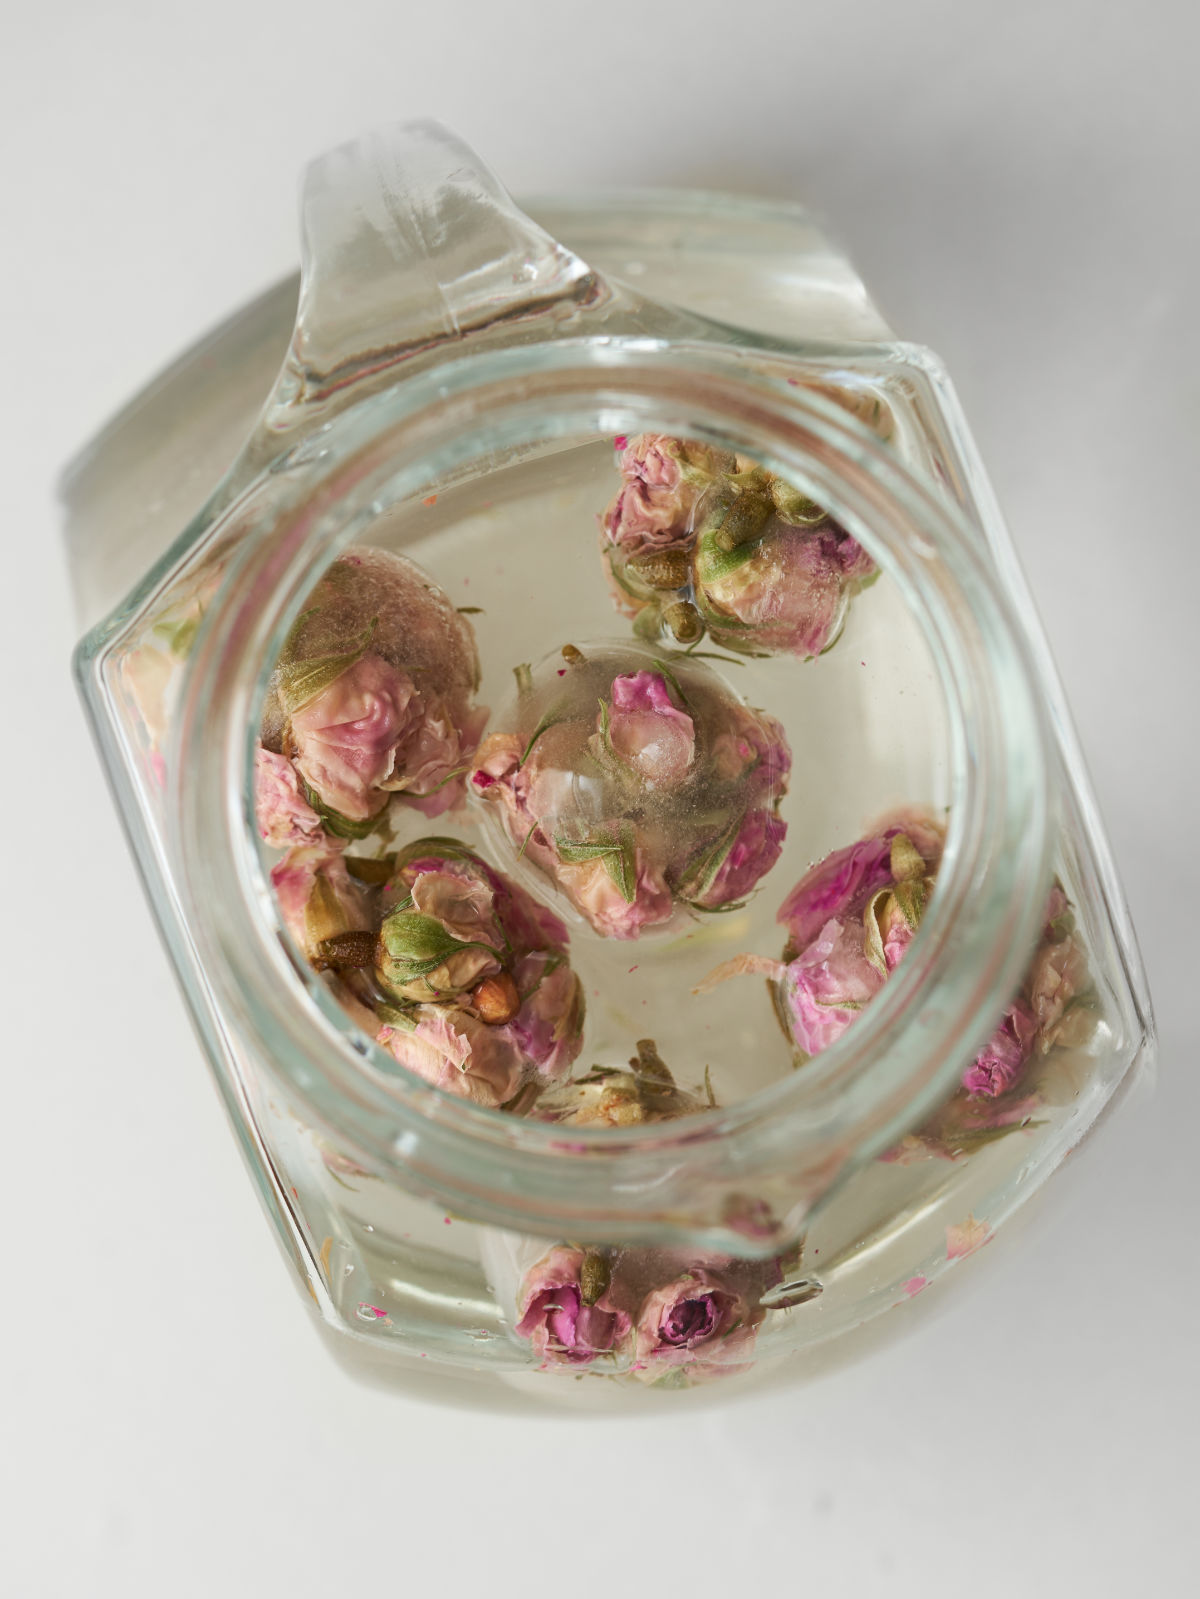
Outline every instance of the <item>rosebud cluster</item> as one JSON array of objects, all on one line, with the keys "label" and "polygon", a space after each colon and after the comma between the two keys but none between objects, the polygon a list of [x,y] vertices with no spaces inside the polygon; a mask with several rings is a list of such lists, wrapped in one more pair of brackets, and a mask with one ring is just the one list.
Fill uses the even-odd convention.
[{"label": "rosebud cluster", "polygon": [[[765,975],[773,985],[778,1011],[802,1060],[819,1054],[847,1030],[884,985],[908,949],[934,888],[944,841],[944,827],[927,813],[905,812],[885,820],[872,835],[830,855],[810,870],[785,899],[777,916],[790,935],[781,961],[745,954],[715,969],[701,986],[706,989],[733,975]],[[1056,1046],[1084,1041],[1092,1018],[1086,998],[1090,985],[1086,957],[1073,932],[1073,918],[1064,892],[1054,886],[1037,949],[1020,991],[1007,1006],[994,1034],[964,1072],[960,1090],[923,1133],[925,1147],[952,1154],[976,1136],[1022,1122],[1031,1105],[1024,1095],[1030,1064]]]},{"label": "rosebud cluster", "polygon": [[778,858],[787,826],[778,814],[792,760],[781,726],[770,715],[745,707],[705,664],[679,655],[664,661],[637,647],[584,654],[568,645],[560,656],[518,672],[518,696],[502,721],[509,730],[493,734],[480,747],[469,785],[494,811],[520,857],[548,877],[601,936],[629,940],[672,921],[679,906],[702,912],[728,909],[744,901]]},{"label": "rosebud cluster", "polygon": [[434,1085],[487,1106],[508,1107],[526,1090],[534,1092],[562,1078],[581,1048],[584,1004],[580,983],[567,961],[567,930],[556,916],[462,845],[447,839],[424,839],[402,851],[380,897],[378,934],[373,953],[373,977],[383,998],[374,1008],[383,1023],[377,1038],[399,1063]]},{"label": "rosebud cluster", "polygon": [[809,659],[830,647],[842,626],[849,599],[875,575],[877,568],[861,546],[800,491],[754,462],[684,440],[647,433],[629,442],[619,456],[622,486],[601,519],[601,551],[617,605],[635,619],[635,630],[650,641],[664,635],[681,644],[693,644],[706,633],[725,648],[749,654],[790,654]]},{"label": "rosebud cluster", "polygon": [[649,1248],[590,1249],[560,1243],[525,1271],[517,1295],[515,1330],[544,1365],[579,1369],[604,1358],[626,1369],[642,1381],[667,1385],[705,1380],[746,1370],[753,1362],[758,1330],[765,1313],[759,1298],[781,1275],[778,1261],[750,1262],[714,1254],[698,1260],[675,1251]]}]

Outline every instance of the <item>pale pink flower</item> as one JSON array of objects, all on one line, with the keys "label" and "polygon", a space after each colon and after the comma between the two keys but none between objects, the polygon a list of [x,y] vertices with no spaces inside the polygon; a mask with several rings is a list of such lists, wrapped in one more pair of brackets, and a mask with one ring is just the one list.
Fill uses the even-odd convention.
[{"label": "pale pink flower", "polygon": [[711,481],[721,459],[715,452],[661,435],[646,434],[634,439],[621,453],[619,464],[624,484],[601,520],[606,541],[632,554],[687,546],[692,536],[692,518],[700,496]]},{"label": "pale pink flower", "polygon": [[283,756],[259,747],[255,757],[255,797],[256,819],[261,837],[273,848],[281,849],[315,843],[321,833],[321,819],[301,794],[298,776],[291,762]]},{"label": "pale pink flower", "polygon": [[643,670],[631,675],[614,677],[611,685],[609,706],[600,721],[607,721],[607,738],[613,752],[648,788],[675,787],[689,776],[695,757],[695,728],[691,717],[675,705],[662,674]]},{"label": "pale pink flower", "polygon": [[492,1027],[462,1009],[445,1009],[432,1005],[419,1005],[414,1012],[411,1026],[383,1025],[377,1039],[399,1063],[431,1085],[484,1106],[496,1108],[513,1098],[524,1081],[526,1061],[509,1029]]},{"label": "pale pink flower", "polygon": [[963,1076],[963,1085],[969,1094],[994,1099],[1012,1089],[1031,1055],[1037,1031],[1037,1024],[1033,1013],[1019,997],[1006,1010],[996,1031]]},{"label": "pale pink flower", "polygon": [[584,1274],[585,1256],[583,1251],[560,1244],[526,1273],[518,1298],[516,1333],[529,1341],[535,1354],[546,1364],[585,1366],[601,1356],[620,1353],[630,1338],[631,1320],[628,1314],[614,1305],[606,1288],[591,1305],[585,1303]]},{"label": "pale pink flower", "polygon": [[1069,935],[1055,942],[1043,944],[1035,958],[1028,984],[1031,1008],[1037,1024],[1039,1047],[1044,1051],[1051,1047],[1057,1035],[1065,1010],[1077,996],[1088,988],[1090,981],[1086,956],[1077,940]]},{"label": "pale pink flower", "polygon": [[289,727],[295,763],[303,779],[326,807],[356,823],[375,815],[387,801],[383,785],[394,775],[397,746],[419,728],[425,710],[411,678],[378,655],[368,652],[291,715]]},{"label": "pale pink flower", "polygon": [[627,900],[602,859],[575,863],[557,862],[554,871],[559,885],[595,930],[603,936],[621,940],[637,939],[643,930],[667,921],[673,913],[673,898],[662,877],[647,860],[644,852],[639,846],[635,853],[634,893],[631,902]]},{"label": "pale pink flower", "polygon": [[359,885],[350,877],[338,845],[322,835],[316,843],[292,847],[271,870],[271,881],[284,924],[310,960],[316,958],[320,942],[344,932],[369,928],[370,920]]},{"label": "pale pink flower", "polygon": [[866,957],[861,924],[829,920],[815,940],[788,964],[782,987],[794,1039],[799,1048],[811,1056],[820,1053],[844,1033],[884,984],[885,978]]}]

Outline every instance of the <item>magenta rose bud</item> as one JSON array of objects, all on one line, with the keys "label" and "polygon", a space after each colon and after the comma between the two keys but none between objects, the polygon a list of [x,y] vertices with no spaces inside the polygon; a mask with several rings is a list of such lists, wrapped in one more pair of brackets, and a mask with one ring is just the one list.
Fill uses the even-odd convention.
[{"label": "magenta rose bud", "polygon": [[518,1298],[516,1333],[527,1341],[543,1363],[577,1367],[590,1364],[599,1357],[620,1353],[629,1339],[632,1325],[630,1316],[612,1303],[607,1286],[607,1267],[599,1263],[598,1257],[567,1246],[557,1246],[526,1273]]},{"label": "magenta rose bud", "polygon": [[745,813],[729,848],[710,883],[693,902],[700,909],[716,909],[742,902],[779,859],[787,826],[774,810],[756,808]]},{"label": "magenta rose bud", "polygon": [[675,705],[662,674],[641,670],[635,674],[613,678],[610,702],[601,711],[601,733],[615,757],[649,788],[674,787],[686,779],[695,759],[695,728],[691,717]]},{"label": "magenta rose bud", "polygon": [[262,838],[271,848],[284,849],[317,843],[321,836],[321,818],[303,797],[295,768],[286,758],[260,747],[255,754],[255,805],[257,825]]},{"label": "magenta rose bud", "polygon": [[1033,1013],[1023,1001],[1019,999],[1007,1008],[1000,1025],[987,1044],[963,1075],[963,1086],[969,1094],[992,1099],[1006,1093],[1013,1088],[1032,1053],[1037,1031],[1037,1024]]},{"label": "magenta rose bud", "polygon": [[697,1266],[649,1294],[638,1313],[635,1336],[635,1369],[645,1380],[653,1380],[671,1367],[688,1367],[693,1375],[722,1375],[752,1362],[756,1332],[749,1302],[715,1271]]},{"label": "magenta rose bud", "polygon": [[842,1035],[881,988],[886,979],[866,957],[862,925],[830,919],[814,941],[788,964],[782,987],[794,1041],[807,1056],[817,1055]]}]

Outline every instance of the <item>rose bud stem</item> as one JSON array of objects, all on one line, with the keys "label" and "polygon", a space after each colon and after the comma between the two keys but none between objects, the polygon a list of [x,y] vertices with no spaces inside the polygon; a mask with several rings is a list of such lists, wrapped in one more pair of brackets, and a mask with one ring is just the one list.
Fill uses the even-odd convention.
[{"label": "rose bud stem", "polygon": [[368,968],[374,964],[376,941],[375,933],[368,931],[347,931],[320,941],[311,964],[316,971]]},{"label": "rose bud stem", "polygon": [[484,979],[471,993],[471,1001],[481,1020],[490,1025],[502,1025],[512,1020],[520,1010],[521,999],[513,978],[507,973],[502,973]]}]

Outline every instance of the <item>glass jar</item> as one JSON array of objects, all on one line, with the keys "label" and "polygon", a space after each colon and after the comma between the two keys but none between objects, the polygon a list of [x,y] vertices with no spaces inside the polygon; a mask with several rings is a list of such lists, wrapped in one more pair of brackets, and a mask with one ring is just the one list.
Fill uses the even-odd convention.
[{"label": "glass jar", "polygon": [[[320,158],[306,175],[302,278],[271,291],[182,358],[88,448],[66,474],[67,540],[86,634],[77,653],[78,680],[157,918],[258,1190],[320,1320],[346,1359],[400,1376],[436,1366],[566,1395],[582,1375],[639,1392],[765,1369],[906,1301],[980,1246],[1076,1145],[1152,1045],[1152,1018],[1136,946],[1046,645],[950,385],[934,355],[893,336],[848,263],[799,208],[665,191],[540,201],[521,212],[472,153],[442,129],[425,123],[386,130]],[[330,564],[367,549],[404,553],[472,619],[493,727],[528,734],[520,694],[590,660],[585,696],[643,671],[677,707],[697,692],[766,708],[792,749],[782,856],[736,905],[677,904],[665,933],[631,942],[591,923],[510,841],[479,791],[433,826],[405,811],[398,839],[447,835],[570,923],[570,955],[589,1005],[574,1076],[546,1114],[442,1091],[405,1066],[290,925],[253,822],[255,752],[282,661]],[[724,482],[766,484],[801,546],[807,506],[879,577],[805,650],[738,637],[695,566],[665,596],[689,616],[678,628],[653,583],[610,597],[596,544],[596,517],[660,436],[672,461],[723,461]],[[836,919],[798,932],[797,905],[869,845],[884,868],[854,936],[875,917],[883,982],[822,999]],[[768,974],[782,1032],[759,982],[704,983],[710,968]],[[882,956],[891,925],[904,932],[902,964]],[[610,542],[607,576],[624,581]]]}]

